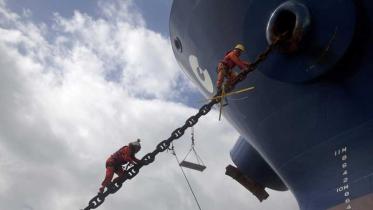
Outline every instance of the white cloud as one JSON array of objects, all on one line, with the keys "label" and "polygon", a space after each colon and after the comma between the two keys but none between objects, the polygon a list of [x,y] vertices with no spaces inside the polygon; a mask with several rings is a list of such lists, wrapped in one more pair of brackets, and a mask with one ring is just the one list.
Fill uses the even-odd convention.
[{"label": "white cloud", "polygon": [[[198,111],[176,101],[190,85],[178,69],[168,40],[156,32],[148,30],[142,16],[133,9],[132,1],[109,1],[100,3],[101,17],[95,17],[75,11],[73,16],[68,18],[62,17],[56,13],[54,26],[36,25],[25,16],[20,16],[7,9],[4,2],[0,0],[0,185],[0,197],[1,209],[33,209],[44,210],[75,209],[83,207],[96,192],[103,178],[105,159],[119,147],[138,137],[143,138],[143,149],[140,153],[139,157],[154,149],[159,141],[168,137],[172,130],[184,123],[185,119]],[[205,174],[188,172],[205,209],[213,209],[223,206],[231,207],[235,209],[244,209],[253,205],[254,198],[234,181],[224,175],[224,167],[229,161],[228,151],[238,135],[231,127],[224,122],[217,125],[217,113],[213,112],[201,120],[196,129],[197,146],[208,166]],[[116,209],[124,207],[130,209],[188,209],[196,207],[171,154],[162,154],[157,158],[155,163],[141,170],[140,174],[132,181],[126,183],[121,191],[109,197],[100,209]],[[189,147],[189,138],[188,134],[176,143],[180,157]],[[289,194],[280,194],[278,198],[289,198]],[[221,195],[227,191],[230,195]]]},{"label": "white cloud", "polygon": [[131,0],[127,4],[111,3],[100,3],[101,7],[105,16],[95,19],[86,14],[75,11],[74,16],[70,19],[66,19],[56,14],[56,19],[57,23],[54,28],[62,33],[67,33],[68,39],[59,37],[59,40],[64,40],[64,45],[68,42],[79,50],[83,48],[96,55],[99,60],[103,61],[101,68],[107,76],[115,74],[119,77],[121,83],[129,93],[138,96],[154,97],[163,99],[177,97],[180,93],[173,90],[179,83],[186,84],[181,77],[180,72],[174,70],[177,66],[168,40],[157,33],[149,30],[144,27],[145,23],[139,14],[131,12]]}]

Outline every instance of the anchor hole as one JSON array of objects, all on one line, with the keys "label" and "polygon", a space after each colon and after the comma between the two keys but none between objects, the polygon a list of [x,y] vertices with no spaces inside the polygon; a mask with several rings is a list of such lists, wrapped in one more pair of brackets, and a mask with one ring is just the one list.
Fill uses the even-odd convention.
[{"label": "anchor hole", "polygon": [[290,39],[292,37],[294,29],[296,25],[297,16],[291,11],[287,10],[281,10],[283,11],[279,11],[277,18],[275,19],[273,23],[272,34],[276,37],[278,37],[282,35],[287,32],[286,36],[285,37],[286,39]]}]

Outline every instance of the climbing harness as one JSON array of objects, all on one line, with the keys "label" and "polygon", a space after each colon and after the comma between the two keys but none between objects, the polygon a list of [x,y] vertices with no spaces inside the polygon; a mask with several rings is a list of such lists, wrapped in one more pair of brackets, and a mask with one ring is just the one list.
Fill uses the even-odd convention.
[{"label": "climbing harness", "polygon": [[180,162],[175,150],[173,143],[169,149],[170,150],[171,150],[173,155],[174,155],[177,162],[187,183],[190,190],[192,194],[199,209],[200,210],[202,210],[198,200],[190,183],[181,165],[181,162]]},{"label": "climbing harness", "polygon": [[[207,168],[206,167],[201,158],[198,154],[195,148],[194,133],[194,127],[192,127],[191,130],[191,140],[192,142],[191,147],[189,151],[184,158],[179,164],[182,168],[183,167],[199,171],[203,172],[202,171]],[[190,162],[186,160],[189,155],[192,151],[193,152],[195,157],[197,161],[197,163]]]},{"label": "climbing harness", "polygon": [[[213,99],[208,103],[202,106],[199,110],[197,114],[187,119],[183,126],[180,127],[173,131],[168,139],[164,140],[157,145],[155,150],[147,154],[141,159],[141,163],[135,165],[129,168],[124,174],[124,175],[119,177],[109,184],[106,191],[102,193],[99,193],[90,200],[87,207],[84,208],[84,210],[96,209],[98,207],[103,203],[108,195],[116,193],[122,186],[125,181],[134,178],[139,172],[142,167],[154,162],[156,155],[168,149],[173,141],[179,139],[185,132],[189,127],[192,127],[198,122],[199,118],[207,114],[215,104],[219,103],[224,97]],[[275,45],[277,45],[280,40],[280,37],[270,45],[268,47],[263,53],[259,55],[255,62],[246,70],[240,72],[235,79],[225,91],[227,93],[233,90],[237,84],[245,79],[249,73],[255,69],[258,65],[260,63],[266,59],[266,58],[273,49]],[[215,97],[219,96],[218,92]]]}]

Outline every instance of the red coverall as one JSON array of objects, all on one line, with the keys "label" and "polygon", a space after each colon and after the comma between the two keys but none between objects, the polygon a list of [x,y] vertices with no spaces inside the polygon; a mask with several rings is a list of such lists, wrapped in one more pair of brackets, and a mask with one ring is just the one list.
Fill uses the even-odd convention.
[{"label": "red coverall", "polygon": [[218,67],[218,73],[217,86],[218,90],[221,89],[225,76],[228,80],[228,84],[232,83],[236,76],[236,73],[232,70],[236,65],[242,70],[247,69],[250,64],[249,62],[240,60],[239,57],[241,53],[239,50],[234,49],[234,50],[227,52],[223,60],[219,62]]},{"label": "red coverall", "polygon": [[129,162],[139,163],[137,162],[141,161],[137,159],[134,155],[134,153],[129,146],[123,146],[123,147],[109,157],[106,162],[106,175],[104,181],[102,182],[102,186],[99,191],[103,191],[103,190],[111,181],[113,177],[114,173],[115,173],[119,176],[123,175],[125,172],[121,166]]}]

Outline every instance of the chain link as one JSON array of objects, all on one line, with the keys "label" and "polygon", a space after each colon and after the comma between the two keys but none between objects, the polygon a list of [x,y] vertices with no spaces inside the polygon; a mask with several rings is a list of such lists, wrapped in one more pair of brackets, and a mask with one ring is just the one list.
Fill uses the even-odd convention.
[{"label": "chain link", "polygon": [[[107,190],[103,193],[99,193],[89,201],[88,206],[84,210],[96,209],[98,207],[104,202],[106,197],[110,194],[113,194],[119,190],[127,179],[131,179],[135,177],[143,166],[148,165],[154,161],[156,155],[168,149],[173,141],[179,139],[185,132],[189,128],[194,126],[198,122],[199,118],[209,113],[213,106],[218,103],[222,99],[216,97],[220,94],[218,93],[213,97],[216,98],[212,100],[207,104],[203,105],[199,110],[197,114],[188,118],[183,126],[178,128],[173,131],[168,139],[163,141],[158,144],[153,152],[147,154],[141,159],[141,163],[135,165],[128,169],[123,176],[117,178],[111,183],[107,186]],[[258,64],[265,60],[274,47],[277,43],[277,40],[267,48],[263,53],[258,56],[257,60],[253,63],[249,69],[241,72],[238,75],[231,85],[230,90],[234,89],[234,86],[245,79],[248,73],[252,71],[256,68]]]}]

